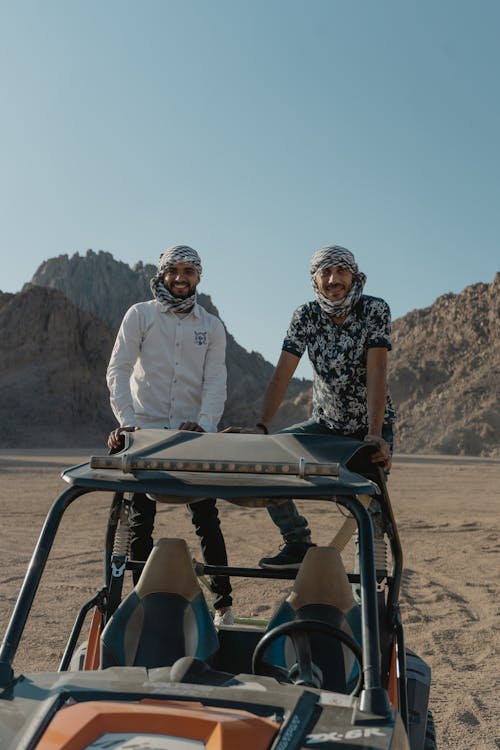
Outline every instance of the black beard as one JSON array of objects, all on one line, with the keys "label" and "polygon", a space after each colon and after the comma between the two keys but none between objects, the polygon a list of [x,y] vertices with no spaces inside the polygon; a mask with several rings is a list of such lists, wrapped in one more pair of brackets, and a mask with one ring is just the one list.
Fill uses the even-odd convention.
[{"label": "black beard", "polygon": [[186,299],[189,297],[193,295],[196,289],[196,285],[193,285],[189,287],[186,291],[182,293],[174,292],[172,288],[169,286],[165,285],[169,292],[177,299]]}]

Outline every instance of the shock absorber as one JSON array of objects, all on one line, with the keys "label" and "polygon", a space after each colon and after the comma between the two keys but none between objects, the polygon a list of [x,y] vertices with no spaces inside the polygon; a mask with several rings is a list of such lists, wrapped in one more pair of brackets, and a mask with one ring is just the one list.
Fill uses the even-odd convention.
[{"label": "shock absorber", "polygon": [[113,548],[112,552],[113,556],[124,557],[129,555],[130,547],[130,532],[128,516],[129,510],[129,505],[125,499],[121,507],[114,539]]},{"label": "shock absorber", "polygon": [[131,535],[129,523],[129,516],[132,494],[115,493],[111,510],[106,543],[109,554],[109,558],[106,564],[106,583],[107,589],[106,606],[103,616],[103,628],[120,604],[126,568],[130,550]]},{"label": "shock absorber", "polygon": [[388,567],[387,544],[385,537],[381,538],[376,536],[374,540],[374,559],[377,576],[383,575],[385,578],[387,575]]},{"label": "shock absorber", "polygon": [[131,498],[127,493],[122,502],[114,537],[112,555],[112,576],[117,577],[123,575],[128,557],[129,557],[131,536],[129,521],[129,517]]}]

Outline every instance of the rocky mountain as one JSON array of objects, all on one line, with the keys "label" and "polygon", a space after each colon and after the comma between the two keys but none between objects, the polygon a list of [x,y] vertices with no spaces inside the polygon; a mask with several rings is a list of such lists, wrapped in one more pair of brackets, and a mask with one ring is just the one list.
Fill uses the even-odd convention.
[{"label": "rocky mountain", "polygon": [[[149,280],[156,267],[139,263],[131,268],[108,253],[88,251],[85,255],[61,256],[45,261],[19,295],[0,293],[0,447],[76,446],[98,446],[114,423],[105,382],[105,371],[117,329],[125,311],[133,302],[150,299]],[[474,284],[459,294],[444,294],[430,307],[412,312],[394,322],[393,349],[390,355],[389,383],[397,409],[396,450],[400,453],[441,453],[471,455],[500,455],[500,413],[498,390],[500,367],[499,313],[500,309],[500,273],[491,284]],[[222,425],[252,423],[273,368],[259,353],[245,351],[228,331],[228,399]],[[311,382],[294,378],[273,427],[277,428],[306,418],[310,414]],[[209,296],[200,294],[200,303],[213,313],[218,314]]]},{"label": "rocky mountain", "polygon": [[0,295],[0,447],[28,447],[95,446],[101,443],[114,422],[107,403],[107,388],[102,376],[115,338],[107,324],[77,307],[60,291],[28,285],[18,295]]},{"label": "rocky mountain", "polygon": [[468,287],[459,294],[446,294],[438,298],[430,307],[414,311],[395,321],[393,329],[393,350],[390,355],[390,388],[398,410],[397,435],[397,449],[407,453],[436,453],[470,455],[500,456],[500,274],[497,273],[491,284],[479,283]]},{"label": "rocky mountain", "polygon": [[90,249],[83,255],[75,254],[70,257],[65,254],[50,259],[41,264],[31,280],[32,284],[59,290],[81,309],[91,313],[107,323],[113,331],[117,331],[126,310],[136,302],[151,299],[149,281],[156,271],[156,267],[150,264],[145,265],[140,261],[132,268],[125,263],[115,260],[111,253],[100,251],[96,253]]}]

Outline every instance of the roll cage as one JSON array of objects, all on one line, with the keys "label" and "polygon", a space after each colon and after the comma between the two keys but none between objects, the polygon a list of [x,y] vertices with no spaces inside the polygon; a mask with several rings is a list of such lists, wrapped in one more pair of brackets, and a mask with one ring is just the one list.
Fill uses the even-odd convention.
[{"label": "roll cage", "polygon": [[[361,644],[363,655],[363,687],[360,697],[360,710],[384,716],[391,714],[389,675],[392,660],[396,657],[398,676],[396,695],[392,695],[408,732],[405,649],[399,610],[399,594],[402,572],[402,551],[382,470],[369,461],[373,446],[353,439],[288,433],[279,435],[204,434],[170,430],[142,430],[127,434],[126,446],[118,454],[92,456],[89,461],[65,470],[61,476],[70,486],[56,498],[48,513],[33,554],[0,649],[0,687],[8,686],[15,677],[12,666],[21,637],[63,514],[73,502],[95,491],[113,494],[113,499],[105,542],[104,565],[104,587],[79,611],[59,667],[60,672],[67,670],[88,611],[96,606],[106,623],[120,602],[124,571],[142,567],[144,562],[131,560],[115,546],[120,519],[129,492],[146,493],[158,503],[185,504],[212,497],[239,505],[264,506],[291,497],[302,500],[318,500],[343,506],[355,520],[359,535],[359,574],[349,573],[349,581],[361,587]],[[380,503],[391,554],[391,570],[376,570],[373,527],[370,515],[360,497],[376,498]],[[198,563],[196,573],[201,574],[224,574],[234,577],[273,578],[293,578],[296,572],[283,572],[250,567],[212,566]]]}]

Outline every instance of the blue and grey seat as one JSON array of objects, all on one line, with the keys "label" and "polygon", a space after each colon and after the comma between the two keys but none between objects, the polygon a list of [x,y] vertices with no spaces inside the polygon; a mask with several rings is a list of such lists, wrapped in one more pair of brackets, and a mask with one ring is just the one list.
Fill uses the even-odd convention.
[{"label": "blue and grey seat", "polygon": [[142,666],[148,668],[170,666],[179,658],[189,656],[202,660],[210,658],[218,649],[218,639],[216,630],[204,596],[194,572],[192,560],[185,540],[163,538],[155,545],[147,561],[137,584],[123,600],[103,630],[101,637],[101,667],[120,666]]},{"label": "blue and grey seat", "polygon": [[[361,616],[359,606],[354,599],[351,585],[346,574],[340,553],[335,547],[313,547],[308,550],[299,570],[291,593],[279,607],[269,622],[267,632],[282,624],[295,621],[312,620],[327,623],[343,631],[359,644],[361,639]],[[350,693],[359,675],[359,667],[353,654],[348,648],[332,637],[319,632],[311,632],[309,638],[313,663],[320,669],[322,676],[322,687],[337,692]],[[291,639],[285,635],[270,644],[265,656],[265,662],[289,670],[297,660]]]}]

